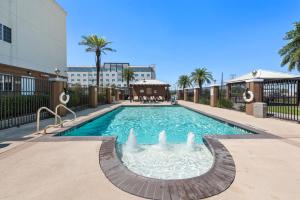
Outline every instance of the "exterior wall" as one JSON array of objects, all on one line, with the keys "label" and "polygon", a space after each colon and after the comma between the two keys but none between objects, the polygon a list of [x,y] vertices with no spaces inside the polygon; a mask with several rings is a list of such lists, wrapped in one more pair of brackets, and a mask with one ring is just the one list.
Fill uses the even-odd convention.
[{"label": "exterior wall", "polygon": [[53,0],[0,0],[0,23],[10,28],[12,32],[12,42],[10,43],[0,40],[0,63],[4,64],[42,72],[54,74],[55,68],[59,68],[62,73],[61,75],[65,75],[67,62],[66,41],[66,12]]},{"label": "exterior wall", "polygon": [[[131,83],[141,80],[148,80],[155,79],[156,75],[155,71],[155,67],[153,65],[149,66],[130,66],[129,63],[105,63],[101,69],[100,74],[100,84],[103,84],[105,86],[110,86],[113,84],[119,87],[127,87],[126,82],[123,78],[123,69],[127,68],[131,68],[134,72],[135,76],[135,80],[130,82]],[[91,85],[96,84],[96,67],[91,67],[85,66],[87,67],[68,67],[68,83],[72,84]]]}]

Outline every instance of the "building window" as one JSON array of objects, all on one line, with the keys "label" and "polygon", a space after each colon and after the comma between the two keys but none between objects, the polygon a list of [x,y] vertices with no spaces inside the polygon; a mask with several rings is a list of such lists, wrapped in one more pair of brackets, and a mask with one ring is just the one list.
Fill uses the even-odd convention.
[{"label": "building window", "polygon": [[2,28],[2,24],[0,24],[0,39],[1,41],[3,37],[1,36],[3,35]]},{"label": "building window", "polygon": [[86,74],[83,74],[84,77],[86,77]]},{"label": "building window", "polygon": [[11,34],[12,30],[11,32],[11,28],[8,27],[3,25],[3,40],[9,43],[11,43],[12,39]]},{"label": "building window", "polygon": [[115,74],[112,74],[112,76],[115,76]]},{"label": "building window", "polygon": [[142,77],[144,77],[144,74],[141,74]]},{"label": "building window", "polygon": [[122,82],[122,79],[118,79],[118,82]]},{"label": "building window", "polygon": [[84,82],[88,80],[87,79],[83,79]]},{"label": "building window", "polygon": [[109,76],[109,74],[106,74],[106,76]]},{"label": "building window", "polygon": [[135,77],[139,76],[137,75],[139,74],[134,74]]},{"label": "building window", "polygon": [[80,81],[80,79],[77,79],[77,81]]},{"label": "building window", "polygon": [[115,79],[112,79],[112,82],[115,82]]},{"label": "building window", "polygon": [[25,77],[21,77],[21,94],[24,95],[34,95],[35,91],[35,79],[31,77],[29,77],[23,76]]},{"label": "building window", "polygon": [[109,82],[109,79],[106,79],[107,82]]},{"label": "building window", "polygon": [[80,76],[80,74],[77,74],[77,76]]},{"label": "building window", "polygon": [[9,75],[0,74],[0,91],[12,91],[13,89],[13,77]]},{"label": "building window", "polygon": [[73,75],[75,74],[71,74],[71,77],[75,76]]},{"label": "building window", "polygon": [[71,78],[71,82],[74,82],[76,80],[72,79]]},{"label": "building window", "polygon": [[147,74],[147,77],[150,77],[150,74]]}]

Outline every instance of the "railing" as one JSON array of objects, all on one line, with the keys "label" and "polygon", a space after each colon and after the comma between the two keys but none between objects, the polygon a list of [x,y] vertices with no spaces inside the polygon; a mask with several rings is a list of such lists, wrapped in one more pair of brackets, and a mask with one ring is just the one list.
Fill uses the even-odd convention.
[{"label": "railing", "polygon": [[187,89],[187,101],[193,102],[194,100],[194,89]]},{"label": "railing", "polygon": [[107,103],[107,92],[108,88],[102,87],[98,87],[98,105],[102,105]]},{"label": "railing", "polygon": [[[36,115],[38,108],[43,107],[50,107],[51,85],[50,81],[45,79],[41,79],[30,77],[24,77],[0,74],[0,130],[3,129],[28,123],[36,121]],[[49,117],[49,113],[45,112],[42,112],[40,118],[44,119]]]},{"label": "railing", "polygon": [[46,107],[42,107],[38,109],[37,114],[37,123],[36,121],[37,125],[36,123],[37,128],[37,132],[41,131],[40,130],[40,115],[42,110],[48,111],[48,112],[52,114],[60,120],[60,123],[59,124],[55,123],[54,125],[49,125],[45,128],[44,129],[44,133],[46,133],[46,129],[52,127],[61,126],[61,127],[63,126],[63,122],[61,117],[56,113],[53,112],[53,111]]},{"label": "railing", "polygon": [[[76,119],[76,113],[74,111],[62,104],[60,104],[56,106],[55,111],[55,115],[56,113],[55,118],[55,124],[57,124],[57,119],[59,115],[58,114],[58,108],[63,107],[64,108],[73,114],[74,117],[73,120],[70,121],[72,121]],[[65,122],[68,120],[63,121]]]},{"label": "railing", "polygon": [[243,98],[243,93],[245,92],[246,88],[246,83],[244,82],[242,83],[234,83],[230,84],[229,95],[229,97],[233,104],[233,109],[241,111],[245,111],[246,105],[246,103]]},{"label": "railing", "polygon": [[268,116],[283,119],[291,120],[300,122],[300,95],[299,97],[300,89],[300,80],[294,79],[287,79],[285,80],[279,80],[267,81],[263,83],[263,102],[267,103],[268,111],[267,109]]}]

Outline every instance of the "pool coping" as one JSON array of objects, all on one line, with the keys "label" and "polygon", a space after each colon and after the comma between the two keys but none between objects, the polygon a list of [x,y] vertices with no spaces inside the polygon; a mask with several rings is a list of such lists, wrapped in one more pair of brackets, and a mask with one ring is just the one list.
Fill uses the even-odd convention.
[{"label": "pool coping", "polygon": [[108,180],[114,185],[120,189],[130,194],[149,199],[166,200],[171,199],[175,200],[186,199],[201,199],[216,195],[226,190],[231,185],[235,178],[236,170],[234,161],[231,155],[224,145],[220,143],[217,139],[209,136],[204,136],[204,142],[213,155],[214,161],[212,167],[205,173],[199,176],[187,179],[169,180],[150,178],[139,175],[131,171],[122,163],[117,154],[115,144],[116,138],[112,137],[107,140],[102,142],[99,153],[99,161],[101,169]]}]

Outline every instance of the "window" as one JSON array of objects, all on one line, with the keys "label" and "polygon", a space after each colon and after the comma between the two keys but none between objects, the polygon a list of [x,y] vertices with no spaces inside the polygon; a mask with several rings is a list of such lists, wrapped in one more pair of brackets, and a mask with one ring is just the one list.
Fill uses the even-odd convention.
[{"label": "window", "polygon": [[144,74],[141,74],[142,77],[144,77]]},{"label": "window", "polygon": [[86,74],[83,74],[84,77],[86,77]]},{"label": "window", "polygon": [[87,79],[83,79],[84,82],[88,80]]},{"label": "window", "polygon": [[106,74],[106,76],[109,76],[109,74]]},{"label": "window", "polygon": [[21,94],[24,95],[34,95],[35,89],[35,79],[31,77],[28,77],[24,76],[22,77],[21,78]]},{"label": "window", "polygon": [[139,74],[134,74],[135,77],[139,76],[137,75]]},{"label": "window", "polygon": [[12,91],[13,89],[13,77],[9,75],[0,74],[0,91]]},{"label": "window", "polygon": [[109,82],[109,79],[106,79],[107,82]]},{"label": "window", "polygon": [[72,79],[71,78],[71,82],[74,82],[76,80]]},{"label": "window", "polygon": [[80,81],[80,79],[77,79],[77,81]]},{"label": "window", "polygon": [[112,82],[115,82],[115,79],[112,79]]},{"label": "window", "polygon": [[122,79],[118,79],[118,82],[122,82]]},{"label": "window", "polygon": [[11,43],[12,39],[11,34],[11,28],[8,27],[3,25],[3,40],[9,43]]},{"label": "window", "polygon": [[92,75],[93,74],[89,74],[90,78]]},{"label": "window", "polygon": [[147,77],[150,77],[150,74],[147,74]]},{"label": "window", "polygon": [[75,74],[71,74],[71,77],[75,76],[73,75]]},{"label": "window", "polygon": [[115,74],[112,74],[112,76],[115,76]]},{"label": "window", "polygon": [[80,76],[80,74],[77,74],[77,76]]},{"label": "window", "polygon": [[1,36],[3,35],[2,30],[2,24],[0,24],[0,39],[1,41],[3,37]]}]

